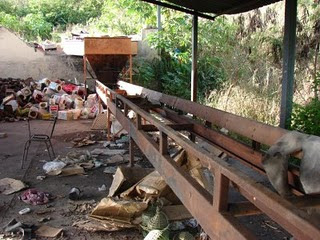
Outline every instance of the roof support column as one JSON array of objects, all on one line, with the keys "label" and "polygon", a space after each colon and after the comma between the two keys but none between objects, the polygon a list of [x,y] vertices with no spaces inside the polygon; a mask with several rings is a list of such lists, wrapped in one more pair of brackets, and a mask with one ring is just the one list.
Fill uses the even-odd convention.
[{"label": "roof support column", "polygon": [[297,0],[286,0],[285,5],[285,27],[283,44],[284,48],[283,53],[283,70],[282,89],[281,104],[280,123],[280,127],[284,128],[288,128],[290,126],[291,122],[292,107],[293,97],[294,73],[295,61],[295,54],[296,34],[297,12]]},{"label": "roof support column", "polygon": [[162,28],[161,17],[161,6],[157,5],[157,26],[159,32]]},{"label": "roof support column", "polygon": [[193,15],[192,32],[192,62],[191,81],[191,101],[196,102],[197,102],[197,92],[198,78],[197,69],[198,49],[198,17],[197,15]]}]

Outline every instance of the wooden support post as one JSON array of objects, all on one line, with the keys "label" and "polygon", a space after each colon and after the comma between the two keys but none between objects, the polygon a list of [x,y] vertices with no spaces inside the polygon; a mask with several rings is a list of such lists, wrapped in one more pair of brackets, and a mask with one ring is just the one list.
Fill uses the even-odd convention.
[{"label": "wooden support post", "polygon": [[111,126],[110,121],[111,115],[111,111],[109,107],[107,107],[107,140],[110,141],[111,139]]},{"label": "wooden support post", "polygon": [[128,106],[125,102],[124,104],[124,113],[127,118],[128,115]]},{"label": "wooden support post", "polygon": [[159,150],[162,155],[167,155],[168,153],[168,139],[167,135],[163,132],[160,132],[160,139],[159,146]]},{"label": "wooden support post", "polygon": [[282,89],[281,104],[280,123],[280,127],[284,128],[288,128],[291,124],[292,105],[293,97],[294,74],[295,58],[296,31],[297,13],[297,0],[285,0],[285,25],[283,45],[284,45],[283,56],[283,70]]},{"label": "wooden support post", "polygon": [[196,138],[196,135],[195,134],[190,132],[189,135],[189,139],[193,142],[195,142]]},{"label": "wooden support post", "polygon": [[223,175],[221,174],[219,170],[217,170],[214,175],[214,188],[213,199],[214,197],[213,204],[215,209],[220,212],[223,211],[227,211],[228,209],[228,203],[229,183],[229,179]]},{"label": "wooden support post", "polygon": [[141,130],[142,129],[141,118],[141,114],[140,116],[137,112],[136,121],[136,126],[138,130]]},{"label": "wooden support post", "polygon": [[130,83],[132,83],[133,82],[132,77],[132,54],[130,54],[129,57],[129,63],[130,67],[129,71],[130,75]]},{"label": "wooden support post", "polygon": [[198,78],[197,69],[198,41],[198,17],[197,15],[193,15],[192,35],[192,64],[191,83],[191,101],[196,102],[197,102],[197,90]]},{"label": "wooden support post", "polygon": [[100,97],[98,97],[98,107],[99,105],[98,109],[98,113],[102,113],[102,102]]},{"label": "wooden support post", "polygon": [[133,167],[134,165],[134,145],[135,143],[132,137],[130,135],[129,139],[130,137],[129,142],[129,167]]},{"label": "wooden support post", "polygon": [[86,57],[84,54],[83,59],[83,69],[84,77],[85,93],[85,100],[87,97],[87,68]]}]

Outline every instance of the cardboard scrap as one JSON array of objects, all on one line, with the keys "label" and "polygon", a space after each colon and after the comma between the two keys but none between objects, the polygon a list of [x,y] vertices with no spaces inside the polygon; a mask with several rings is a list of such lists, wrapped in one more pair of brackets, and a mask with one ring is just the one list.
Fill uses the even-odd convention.
[{"label": "cardboard scrap", "polygon": [[77,175],[81,175],[85,174],[84,168],[76,165],[77,166],[75,166],[64,168],[61,170],[61,176],[68,176]]},{"label": "cardboard scrap", "polygon": [[[151,199],[151,198],[155,198],[161,196],[162,193],[167,193],[169,188],[165,181],[157,171],[153,171],[133,186],[124,192],[120,194],[120,197],[127,199],[139,198],[147,201]],[[186,157],[186,153],[184,150],[174,157],[174,161],[177,162],[178,165],[182,165],[184,162]]]},{"label": "cardboard scrap", "polygon": [[43,225],[35,231],[36,235],[42,237],[47,237],[52,238],[56,237],[62,232],[62,228],[56,228],[45,225]]},{"label": "cardboard scrap", "polygon": [[88,231],[92,232],[105,231],[109,231],[107,232],[113,231],[117,231],[121,230],[125,228],[131,228],[134,226],[130,224],[124,224],[116,222],[101,221],[93,219],[88,219],[90,220],[83,220],[75,222],[74,222],[72,226]]},{"label": "cardboard scrap", "polygon": [[120,198],[121,197],[125,199],[132,199],[137,197],[141,199],[147,200],[160,196],[163,191],[168,187],[165,181],[157,171],[153,171],[136,184],[124,192],[120,194]]},{"label": "cardboard scrap", "polygon": [[4,178],[0,180],[0,193],[7,195],[9,195],[13,193],[17,192],[28,187],[27,185],[22,182],[22,181],[11,178]]},{"label": "cardboard scrap", "polygon": [[145,168],[138,167],[118,167],[113,178],[113,181],[109,190],[109,192],[108,196],[111,197],[116,195],[122,189],[127,189],[129,188],[139,181],[151,172],[154,170]]},{"label": "cardboard scrap", "polygon": [[205,173],[205,169],[203,168],[199,158],[187,152],[186,157],[187,155],[187,161],[186,166],[190,175],[204,188],[210,192],[214,191],[213,190],[213,183],[212,179],[208,178],[207,174]]},{"label": "cardboard scrap", "polygon": [[127,200],[116,200],[112,198],[108,197],[102,199],[99,204],[95,207],[90,215],[90,217],[95,219],[102,220],[105,222],[109,222],[118,223],[121,225],[125,225],[128,227],[133,227],[135,226],[134,222],[135,218],[140,217],[142,213],[147,207],[147,203],[130,200],[126,201]]}]

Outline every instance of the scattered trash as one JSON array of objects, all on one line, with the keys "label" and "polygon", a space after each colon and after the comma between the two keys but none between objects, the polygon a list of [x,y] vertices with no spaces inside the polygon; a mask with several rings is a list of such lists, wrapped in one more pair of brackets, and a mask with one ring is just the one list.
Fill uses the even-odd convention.
[{"label": "scattered trash", "polygon": [[119,136],[123,135],[127,135],[128,133],[127,131],[123,129],[122,125],[116,120],[114,119],[112,122],[110,129],[111,134],[115,135],[119,135]]},{"label": "scattered trash", "polygon": [[120,194],[121,197],[125,199],[133,199],[137,198],[148,201],[150,199],[159,197],[162,192],[167,188],[167,185],[165,181],[157,171],[153,171],[145,177],[142,180],[126,191]]},{"label": "scattered trash", "polygon": [[69,199],[74,201],[79,199],[81,195],[81,192],[79,188],[74,187],[74,188],[71,189],[68,195]]},{"label": "scattered trash", "polygon": [[20,199],[24,202],[28,204],[35,205],[40,205],[48,203],[51,198],[52,200],[52,196],[48,193],[42,192],[35,189],[29,189],[23,193],[20,197]]},{"label": "scattered trash", "polygon": [[97,148],[92,151],[91,152],[92,155],[101,155],[106,156],[117,155],[121,155],[125,153],[126,153],[127,150],[123,150],[113,149],[112,150],[108,148],[103,148],[101,149]]},{"label": "scattered trash", "polygon": [[50,161],[52,162],[48,162],[43,165],[43,170],[49,175],[58,175],[60,174],[62,170],[66,165],[64,162],[60,161]]},{"label": "scattered trash", "polygon": [[148,233],[145,237],[144,240],[169,240],[169,231],[166,229],[162,230],[153,230]]},{"label": "scattered trash", "polygon": [[119,139],[117,141],[116,139],[116,144],[127,143],[129,142],[129,136],[127,135],[123,136]]},{"label": "scattered trash", "polygon": [[25,208],[21,210],[20,209],[19,214],[22,215],[26,214],[32,211],[31,210],[30,208]]},{"label": "scattered trash", "polygon": [[100,161],[95,160],[94,163],[94,167],[97,168],[98,168],[100,167],[104,164]]},{"label": "scattered trash", "polygon": [[37,176],[36,179],[42,181],[47,177],[45,176],[39,175],[41,176]]},{"label": "scattered trash", "polygon": [[107,189],[107,188],[105,184],[104,184],[100,187],[98,187],[98,191],[101,192],[108,190]]},{"label": "scattered trash", "polygon": [[0,138],[6,138],[7,137],[7,133],[1,132],[0,134]]},{"label": "scattered trash", "polygon": [[54,212],[56,210],[54,209],[45,209],[41,210],[37,210],[35,213],[38,215],[42,215]]},{"label": "scattered trash", "polygon": [[97,220],[91,219],[89,220],[82,220],[75,222],[74,222],[72,226],[77,227],[86,231],[93,232],[97,232],[106,231],[108,232],[113,231],[117,231],[122,229],[121,225],[119,224],[114,224],[111,222],[101,222]]},{"label": "scattered trash", "polygon": [[119,229],[137,227],[139,222],[137,219],[147,207],[147,203],[130,200],[118,200],[111,198],[107,197],[102,199],[99,204],[95,207],[90,215],[91,218],[97,219],[101,221],[107,226],[111,225],[113,229],[114,228],[121,228]]},{"label": "scattered trash", "polygon": [[38,222],[41,223],[47,222],[51,220],[51,217],[44,217],[40,219],[39,218]]},{"label": "scattered trash", "polygon": [[113,178],[113,181],[109,190],[109,192],[108,196],[111,197],[115,196],[122,189],[127,189],[131,187],[142,179],[146,176],[151,172],[154,170],[145,168],[137,167],[118,167],[115,172],[115,174]]},{"label": "scattered trash", "polygon": [[73,167],[69,167],[61,169],[61,174],[59,175],[64,176],[81,175],[83,175],[85,172],[83,167],[77,166],[71,166]]},{"label": "scattered trash", "polygon": [[12,232],[14,233],[20,231],[20,230],[23,226],[24,225],[20,222],[19,222],[15,219],[12,220],[8,223],[4,229],[4,232]]},{"label": "scattered trash", "polygon": [[94,200],[88,200],[90,201],[83,200],[80,200],[76,201],[69,201],[69,204],[73,206],[71,206],[69,207],[69,211],[72,213],[78,212],[88,214],[96,205],[96,201]]},{"label": "scattered trash", "polygon": [[[124,160],[124,164],[125,163],[130,161],[130,155],[129,154],[125,154],[123,156]],[[134,162],[135,162],[139,161],[143,158],[139,157],[134,156]]]},{"label": "scattered trash", "polygon": [[96,159],[92,157],[91,153],[87,150],[77,150],[67,153],[67,154],[64,158],[59,156],[55,159],[61,161],[66,164],[68,165],[72,165],[80,163],[88,162],[96,160]]},{"label": "scattered trash", "polygon": [[[160,206],[157,206],[155,212],[152,217],[152,211],[148,218],[146,215],[143,219],[142,217],[142,221],[140,225],[143,230],[144,235],[146,235],[145,239],[167,239],[169,240],[169,221],[167,217],[161,210]],[[151,238],[153,237],[159,237],[157,238]]]},{"label": "scattered trash", "polygon": [[124,161],[124,157],[121,155],[118,154],[113,156],[109,159],[108,158],[108,163],[111,164],[115,164],[122,163]]},{"label": "scattered trash", "polygon": [[96,143],[96,141],[90,140],[89,137],[87,137],[83,139],[75,139],[71,142],[74,144],[73,147],[78,148],[80,147],[92,145]]},{"label": "scattered trash", "polygon": [[109,146],[110,145],[110,141],[106,141],[101,144],[103,144],[103,148],[104,146],[105,148]]},{"label": "scattered trash", "polygon": [[41,237],[45,237],[54,238],[58,236],[62,231],[62,228],[56,228],[45,225],[42,225],[40,228],[35,231],[36,235]]},{"label": "scattered trash", "polygon": [[116,172],[117,168],[116,166],[108,166],[110,167],[106,167],[103,172],[107,174],[114,174]]},{"label": "scattered trash", "polygon": [[87,99],[87,101],[84,101],[85,88],[81,84],[80,86],[57,79],[47,79],[47,78],[36,81],[30,78],[24,80],[11,78],[5,79],[0,79],[0,84],[2,88],[0,90],[0,120],[12,121],[12,119],[23,119],[24,117],[28,117],[35,119],[49,118],[53,115],[58,116],[59,119],[68,120],[78,119],[82,116],[93,118],[96,116],[98,109],[98,103],[96,94],[90,94]]},{"label": "scattered trash", "polygon": [[9,195],[13,193],[17,192],[24,189],[28,187],[27,185],[22,182],[22,181],[11,178],[2,178],[4,179],[0,179],[0,193],[7,195]]}]

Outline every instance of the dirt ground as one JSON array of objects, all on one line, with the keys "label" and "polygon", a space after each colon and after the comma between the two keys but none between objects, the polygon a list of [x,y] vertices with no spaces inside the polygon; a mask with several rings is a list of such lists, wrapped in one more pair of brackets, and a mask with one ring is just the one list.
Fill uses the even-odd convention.
[{"label": "dirt ground", "polygon": [[[80,220],[85,219],[92,206],[99,202],[109,191],[99,192],[97,188],[104,184],[109,188],[113,178],[111,174],[103,173],[104,167],[97,168],[89,171],[83,176],[71,176],[67,177],[55,176],[48,176],[43,180],[37,180],[35,177],[46,174],[42,168],[44,164],[44,160],[49,161],[49,157],[45,149],[45,145],[40,143],[32,143],[28,159],[24,169],[20,169],[20,163],[23,151],[23,146],[27,138],[27,122],[22,121],[13,123],[0,123],[0,132],[6,132],[8,137],[0,140],[0,159],[1,163],[0,174],[1,178],[9,177],[21,180],[33,188],[50,193],[56,198],[47,205],[31,206],[26,204],[17,198],[22,192],[7,196],[3,195],[0,196],[0,228],[2,229],[13,218],[24,223],[39,225],[43,224],[38,222],[43,218],[50,217],[51,221],[44,223],[53,227],[63,228],[63,239],[141,239],[142,237],[138,231],[132,230],[110,233],[92,233],[72,227],[73,222]],[[53,139],[53,143],[56,154],[63,156],[72,150],[71,136],[77,137],[89,134],[92,122],[87,120],[69,122],[61,121],[57,124]],[[68,199],[68,193],[72,187],[77,187],[83,191],[83,195],[80,201],[75,203]],[[34,121],[35,131],[40,132],[45,132],[48,128],[48,122],[38,120]],[[19,215],[18,213],[22,208],[30,207],[32,212],[25,215]],[[90,150],[102,146],[99,143],[94,145],[76,149],[81,150],[87,149]],[[92,132],[98,136],[104,135],[99,132]],[[48,213],[39,214],[44,211]]]}]

